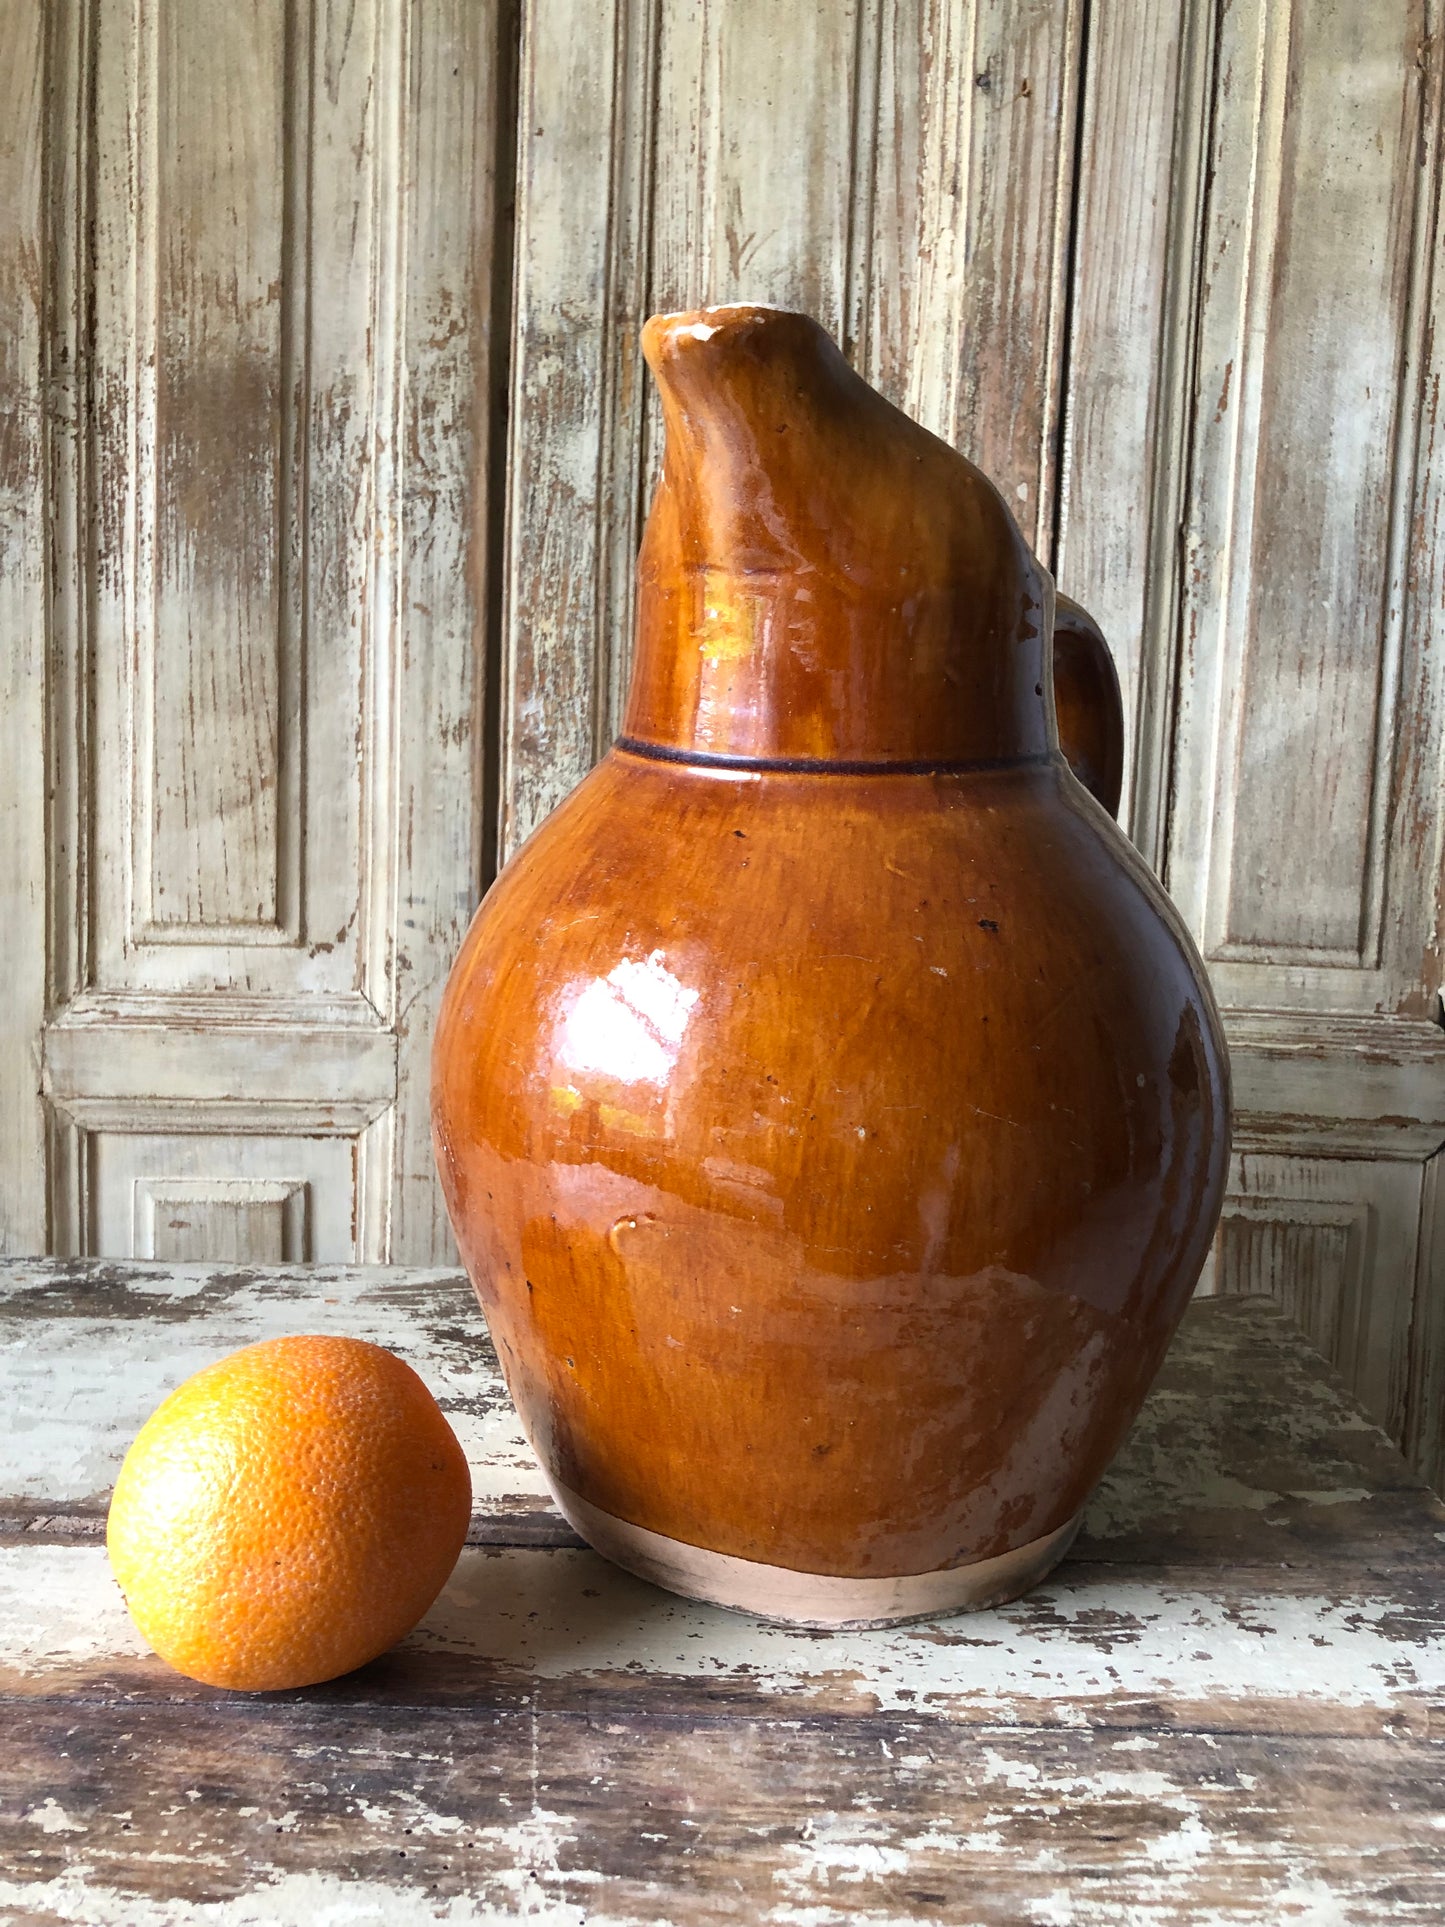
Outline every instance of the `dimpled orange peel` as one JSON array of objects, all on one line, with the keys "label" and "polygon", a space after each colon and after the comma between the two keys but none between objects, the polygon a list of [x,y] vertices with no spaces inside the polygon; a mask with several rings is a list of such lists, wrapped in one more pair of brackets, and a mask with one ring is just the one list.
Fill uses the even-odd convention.
[{"label": "dimpled orange peel", "polygon": [[346,1337],[291,1336],[253,1344],[198,1372],[174,1391],[142,1426],[121,1467],[108,1515],[107,1542],[112,1568],[140,1632],[160,1656],[183,1674],[213,1686],[255,1691],[297,1688],[334,1678],[380,1655],[421,1619],[444,1586],[464,1542],[470,1515],[470,1478],[463,1449],[431,1393],[410,1366],[379,1346]]}]

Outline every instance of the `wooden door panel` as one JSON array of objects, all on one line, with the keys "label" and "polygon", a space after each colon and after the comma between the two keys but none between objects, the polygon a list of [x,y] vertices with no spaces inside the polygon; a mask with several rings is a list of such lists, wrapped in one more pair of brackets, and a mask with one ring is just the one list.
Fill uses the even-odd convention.
[{"label": "wooden door panel", "polygon": [[999,488],[1040,557],[1051,559],[1058,473],[1068,260],[1084,10],[1072,0],[1015,0],[1007,6],[928,0],[923,6],[876,8],[878,51],[862,97],[850,300],[858,313],[849,331],[856,365],[893,401],[981,466]]},{"label": "wooden door panel", "polygon": [[1435,167],[1419,167],[1420,134],[1435,110],[1437,77],[1420,60],[1426,0],[1395,9],[1319,8],[1294,0],[1265,0],[1223,14],[1199,330],[1184,613],[1193,670],[1181,680],[1168,884],[1197,933],[1225,1004],[1350,1014],[1427,1009],[1421,977],[1438,914],[1439,821],[1422,822],[1395,789],[1401,742],[1439,711],[1441,682],[1422,717],[1405,569],[1421,412],[1426,396]]},{"label": "wooden door panel", "polygon": [[[95,233],[88,301],[94,319],[84,431],[60,456],[81,509],[68,566],[88,586],[67,641],[75,700],[92,719],[71,799],[78,861],[58,893],[77,897],[77,979],[46,1032],[50,1092],[69,1129],[104,1125],[58,1165],[73,1175],[53,1196],[58,1244],[133,1253],[149,1222],[132,1193],[142,1173],[230,1182],[251,1161],[274,1164],[267,1122],[360,1092],[369,1116],[397,1099],[388,969],[394,801],[386,746],[397,733],[393,587],[377,531],[396,526],[397,256],[403,208],[396,127],[404,10],[386,0],[347,9],[270,0],[225,27],[195,8],[102,3],[74,16],[94,77],[94,106],[68,134],[92,149],[69,217]],[[385,1255],[385,1211],[359,1209],[353,1140],[332,1135],[278,1174],[303,1186],[302,1242],[339,1258]],[[194,1199],[186,1239],[268,1250],[287,1214],[224,1192]],[[233,1144],[191,1134],[218,1108],[234,1128]]]},{"label": "wooden door panel", "polygon": [[1405,1427],[1409,1378],[1409,1352],[1425,1163],[1416,1156],[1351,1158],[1246,1151],[1235,1153],[1219,1232],[1200,1293],[1266,1294],[1276,1298],[1355,1388],[1374,1418],[1399,1438]]},{"label": "wooden door panel", "polygon": [[240,1263],[346,1262],[355,1245],[350,1204],[355,1184],[356,1145],[346,1139],[225,1134],[148,1135],[99,1131],[88,1139],[87,1205],[90,1217],[89,1244],[103,1254],[170,1261],[233,1260]]},{"label": "wooden door panel", "polygon": [[81,672],[95,721],[89,772],[96,904],[89,933],[91,984],[106,990],[250,992],[291,998],[385,999],[368,977],[363,887],[385,860],[391,809],[358,742],[390,736],[395,632],[373,536],[396,520],[394,257],[401,210],[396,154],[378,140],[376,86],[398,87],[395,5],[360,6],[344,34],[336,9],[268,0],[222,27],[194,7],[99,5],[94,20],[94,353],[91,437],[77,452],[77,487],[95,490],[95,567],[83,551],[72,566],[90,579],[90,663]]},{"label": "wooden door panel", "polygon": [[1442,852],[1438,796],[1445,667],[1435,637],[1442,581],[1439,540],[1421,537],[1440,487],[1435,424],[1442,314],[1438,251],[1440,60],[1432,56],[1430,0],[1390,10],[1313,8],[1299,0],[1258,0],[1219,13],[1210,176],[1198,264],[1195,359],[1180,604],[1181,635],[1166,880],[1197,934],[1222,1005],[1236,1061],[1239,1160],[1216,1263],[1222,1289],[1270,1280],[1396,1439],[1418,1436],[1431,1390],[1410,1362],[1426,1305],[1445,1290],[1445,1274],[1420,1275],[1426,1160],[1445,1137],[1445,1038],[1436,1024]]},{"label": "wooden door panel", "polygon": [[1445,1139],[1445,1038],[1435,1020],[1440,981],[1443,659],[1436,634],[1445,593],[1441,385],[1445,282],[1439,249],[1441,66],[1437,0],[1392,9],[1328,8],[1291,0],[1161,8],[1129,3],[1093,20],[1087,65],[1059,567],[1061,585],[1100,612],[1120,654],[1132,724],[1128,809],[1135,840],[1165,877],[1204,952],[1230,1037],[1236,1108],[1234,1185],[1205,1289],[1270,1288],[1292,1307],[1382,1420],[1439,1476],[1442,1403],[1425,1355],[1443,1356],[1445,1269],[1433,1211],[1433,1155]]},{"label": "wooden door panel", "polygon": [[47,761],[45,751],[47,626],[51,604],[47,546],[50,522],[44,458],[47,387],[45,356],[46,167],[46,13],[42,0],[0,0],[0,274],[0,964],[6,984],[0,999],[0,1254],[47,1251],[46,1113],[40,1089],[40,1036],[47,1006]]},{"label": "wooden door panel", "polygon": [[[43,1182],[1,1219],[7,1244],[131,1252],[152,1235],[192,1251],[308,1249],[315,1257],[430,1260],[453,1252],[431,1174],[426,1057],[431,1010],[485,878],[484,669],[489,564],[486,532],[499,64],[504,64],[506,8],[464,0],[273,0],[225,17],[172,0],[61,0],[32,14],[12,0],[29,69],[19,95],[34,151],[11,224],[38,283],[22,367],[45,412],[23,420],[54,598],[40,620],[47,685],[25,741],[49,807],[45,850],[27,851],[28,938],[41,940],[45,1008],[28,999],[26,1065],[48,1108],[25,1116],[28,1153]],[[141,1180],[181,1185],[170,1219],[135,1204]]]},{"label": "wooden door panel", "polygon": [[[134,220],[101,223],[103,304],[96,311],[111,351],[99,370],[102,391],[130,384],[129,411],[97,421],[100,498],[123,506],[130,463],[138,472],[134,531],[107,530],[118,563],[128,548],[135,573],[132,619],[146,659],[130,704],[136,752],[131,826],[133,918],[151,942],[169,935],[196,944],[200,932],[296,930],[298,843],[280,838],[282,816],[296,821],[295,751],[282,771],[281,717],[293,734],[299,722],[298,661],[282,644],[296,489],[293,394],[286,392],[290,349],[304,328],[304,294],[286,254],[295,165],[307,143],[288,145],[287,96],[295,65],[307,96],[310,61],[303,47],[288,45],[288,9],[267,4],[242,12],[165,8],[99,15],[98,73],[103,78],[97,146],[102,195],[124,183]],[[116,441],[133,422],[134,452]]]}]

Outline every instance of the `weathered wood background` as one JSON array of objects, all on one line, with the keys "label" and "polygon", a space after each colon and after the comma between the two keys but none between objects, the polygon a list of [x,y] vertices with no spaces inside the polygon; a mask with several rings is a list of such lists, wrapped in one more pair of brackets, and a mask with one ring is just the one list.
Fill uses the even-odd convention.
[{"label": "weathered wood background", "polygon": [[747,296],[810,308],[874,382],[991,471],[1061,583],[1104,622],[1124,677],[1131,743],[1125,821],[1191,921],[1228,1014],[1240,1115],[1230,1204],[1205,1289],[1275,1291],[1432,1477],[1445,1474],[1444,1044],[1439,1019],[1445,584],[1440,0],[1368,8],[1314,0],[793,0],[263,0],[241,11],[162,0],[0,0],[0,959],[0,1249],[195,1258],[435,1261],[451,1251],[427,1150],[426,1055],[437,990],[485,879],[606,746],[626,681],[633,557],[658,443],[636,343],[649,310]]}]

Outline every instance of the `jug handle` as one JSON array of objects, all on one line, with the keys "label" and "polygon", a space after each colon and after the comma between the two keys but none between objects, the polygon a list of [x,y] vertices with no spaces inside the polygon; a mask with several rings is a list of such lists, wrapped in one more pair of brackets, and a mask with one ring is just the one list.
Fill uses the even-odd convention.
[{"label": "jug handle", "polygon": [[1110,813],[1116,817],[1123,785],[1124,723],[1120,686],[1115,666],[1101,630],[1081,605],[1061,594],[1056,595],[1053,649],[1054,694],[1060,747],[1074,775]]}]

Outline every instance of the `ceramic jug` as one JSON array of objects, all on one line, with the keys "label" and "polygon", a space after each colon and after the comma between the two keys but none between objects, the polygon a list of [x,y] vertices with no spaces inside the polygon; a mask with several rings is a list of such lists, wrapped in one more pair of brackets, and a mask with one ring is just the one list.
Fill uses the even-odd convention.
[{"label": "ceramic jug", "polygon": [[807,316],[743,305],[652,319],[642,342],[663,402],[666,456],[640,554],[635,657],[623,730],[615,746],[509,863],[482,903],[448,983],[434,1043],[434,1136],[449,1212],[521,1419],[568,1519],[601,1553],[674,1591],[810,1626],[872,1625],[1016,1596],[1063,1556],[1088,1495],[1135,1416],[1199,1274],[1219,1214],[1228,1141],[1226,1047],[1198,956],[1162,889],[1060,750],[1056,707],[1075,763],[1098,796],[1116,801],[1122,736],[1113,666],[1083,611],[1065,612],[998,492],[978,470],[871,390]]}]

